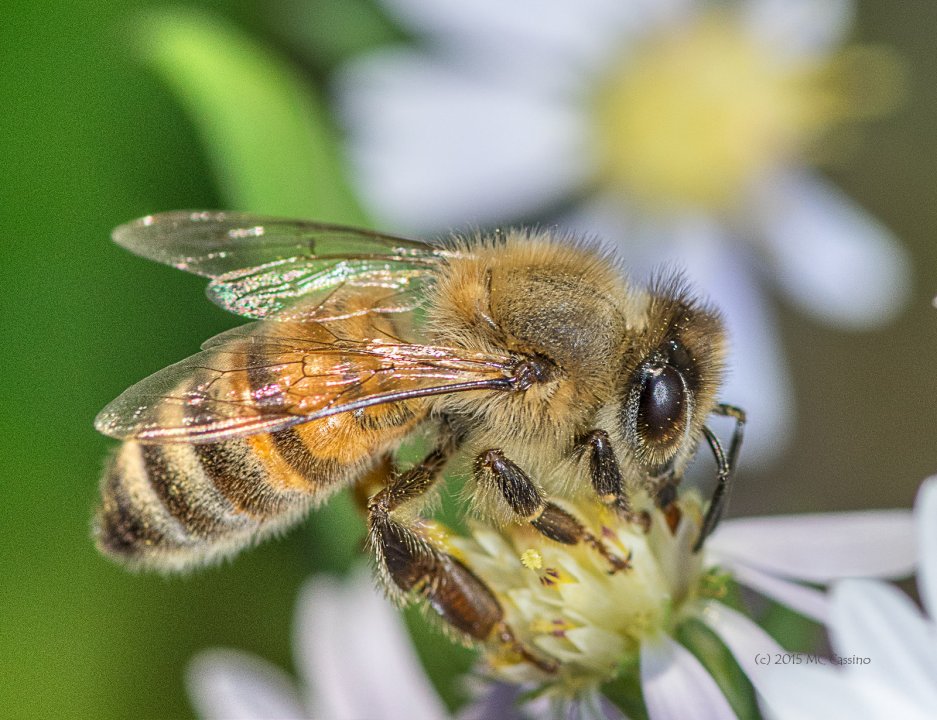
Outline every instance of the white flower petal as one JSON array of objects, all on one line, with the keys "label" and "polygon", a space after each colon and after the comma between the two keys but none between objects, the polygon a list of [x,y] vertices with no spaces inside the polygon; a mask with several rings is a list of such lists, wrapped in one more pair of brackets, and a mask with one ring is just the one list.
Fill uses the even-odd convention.
[{"label": "white flower petal", "polygon": [[721,310],[725,316],[730,338],[729,367],[720,399],[744,408],[750,417],[741,457],[744,463],[756,458],[762,463],[781,454],[788,443],[792,416],[791,391],[787,371],[778,342],[775,319],[766,299],[758,287],[744,246],[740,247],[726,236],[726,231],[709,218],[697,216],[651,218],[627,208],[620,197],[608,194],[591,200],[560,220],[559,225],[583,234],[596,236],[617,254],[636,282],[647,279],[653,271],[667,266],[684,271],[694,290]]},{"label": "white flower petal", "polygon": [[198,715],[205,720],[297,720],[308,717],[290,679],[283,671],[264,661],[242,652],[231,650],[211,650],[199,654],[192,660],[187,673],[187,687]]},{"label": "white flower petal", "polygon": [[[759,688],[767,717],[781,720],[842,718],[876,720],[887,717],[921,720],[937,716],[937,628],[924,620],[907,597],[888,584],[863,580],[840,582],[833,591],[830,627],[835,652],[825,668],[789,667],[773,667],[762,673]],[[833,671],[837,665],[846,670]]]},{"label": "white flower petal", "polygon": [[761,681],[776,655],[785,653],[784,649],[765,631],[744,615],[718,602],[709,600],[703,602],[700,617],[721,639],[757,690],[761,688]]},{"label": "white flower petal", "polygon": [[769,44],[780,57],[797,60],[830,54],[845,38],[853,22],[854,6],[850,0],[748,0],[741,9],[752,32],[764,43]]},{"label": "white flower petal", "polygon": [[383,4],[407,24],[423,32],[439,36],[440,45],[476,44],[478,54],[506,47],[535,54],[547,72],[558,66],[584,62],[596,63],[597,47],[606,49],[614,37],[623,33],[630,26],[641,23],[654,9],[653,4],[628,2],[624,3],[613,0],[582,0],[573,4],[562,0],[475,0],[468,2],[457,0],[383,0]]},{"label": "white flower petal", "polygon": [[359,665],[356,678],[372,702],[371,718],[396,718],[405,717],[409,720],[437,720],[448,715],[446,710],[428,679],[398,612],[388,599],[380,595],[375,589],[369,572],[364,568],[346,582],[344,612],[353,619],[354,628],[343,649]]},{"label": "white flower petal", "polygon": [[932,621],[937,622],[937,475],[926,480],[919,490],[914,512],[920,558],[917,576],[918,587],[922,601]]},{"label": "white flower petal", "polygon": [[774,276],[778,283],[801,308],[828,322],[858,328],[881,325],[894,317],[908,299],[910,282],[910,264],[908,254],[893,234],[838,189],[816,177],[803,173],[791,173],[773,180],[770,188],[762,195],[763,233],[775,262]]},{"label": "white flower petal", "polygon": [[560,708],[554,706],[552,715],[531,713],[526,716],[532,720],[545,717],[561,718],[565,720],[627,720],[626,716],[613,704],[601,695],[597,688],[591,688],[570,703],[560,702],[567,705],[564,712],[556,713]]},{"label": "white flower petal", "polygon": [[350,131],[350,155],[358,186],[373,209],[394,226],[415,231],[450,229],[454,220],[461,224],[492,224],[509,217],[529,214],[581,186],[593,170],[585,133],[584,111],[544,94],[517,91],[510,83],[478,78],[451,68],[433,64],[417,53],[402,51],[375,55],[349,67],[338,81],[338,101],[344,122]]},{"label": "white flower petal", "polygon": [[642,642],[640,664],[641,682],[646,706],[650,720],[731,720],[736,717],[717,684],[698,660],[686,649],[664,634]]},{"label": "white flower petal", "polygon": [[318,576],[306,584],[300,593],[297,605],[293,644],[296,663],[304,677],[309,691],[309,704],[316,709],[315,717],[345,720],[359,716],[365,709],[359,704],[360,694],[357,679],[361,671],[353,665],[355,661],[343,648],[353,630],[354,620],[345,613],[340,583],[325,576]]},{"label": "white flower petal", "polygon": [[[722,313],[728,330],[730,347],[725,380],[719,399],[745,409],[748,418],[741,458],[743,464],[761,464],[781,455],[790,442],[793,411],[793,398],[788,371],[780,345],[775,315],[741,249],[725,239],[715,245],[693,244],[687,239],[683,244],[682,260],[694,285]],[[725,428],[731,428],[731,422],[714,420],[715,428],[722,422]]]},{"label": "white flower petal", "polygon": [[868,658],[868,664],[846,664],[847,673],[860,685],[869,682],[879,682],[894,689],[910,701],[937,714],[937,626],[926,621],[909,598],[895,588],[884,583],[864,580],[850,580],[837,584],[833,590],[830,627],[832,643],[839,656]]},{"label": "white flower petal", "polygon": [[706,551],[733,564],[743,564],[777,575],[810,582],[825,583],[835,579],[854,577],[875,577],[898,578],[906,576],[913,571],[917,555],[911,511],[899,510],[882,510],[845,513],[810,514],[725,520],[707,542]]},{"label": "white flower petal", "polygon": [[907,717],[897,713],[877,714],[873,706],[852,686],[844,675],[828,667],[775,666],[762,673],[758,689],[765,717],[771,720],[879,720],[885,717]]},{"label": "white flower petal", "polygon": [[435,720],[446,715],[444,708],[425,678],[425,674],[390,603],[377,595],[366,572],[362,571],[348,580],[347,588],[319,577],[307,584],[300,596],[296,637],[297,663],[304,671],[317,712],[315,716],[335,720],[357,720],[364,717],[381,720],[406,716],[421,720]]},{"label": "white flower petal", "polygon": [[[456,716],[456,720],[490,720],[494,718],[501,720],[526,720],[529,716],[520,709],[519,701],[522,691],[522,686],[501,682],[492,681],[470,674],[462,682],[470,698]],[[547,698],[539,697],[537,703],[547,709]],[[532,717],[541,716],[537,714]]]},{"label": "white flower petal", "polygon": [[797,584],[740,564],[726,564],[729,570],[737,581],[822,624],[828,620],[829,606],[827,597],[821,592],[815,589]]}]

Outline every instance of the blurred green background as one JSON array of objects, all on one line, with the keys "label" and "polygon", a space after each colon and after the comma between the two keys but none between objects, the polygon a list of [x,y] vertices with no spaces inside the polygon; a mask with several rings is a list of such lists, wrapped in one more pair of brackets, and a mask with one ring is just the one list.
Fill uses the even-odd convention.
[{"label": "blurred green background", "polygon": [[[246,553],[234,563],[178,580],[128,574],[99,557],[89,538],[89,518],[97,497],[97,476],[110,443],[91,428],[95,413],[130,383],[196,350],[200,341],[237,321],[203,300],[203,280],[135,259],[107,241],[112,226],[143,214],[164,209],[225,206],[240,197],[253,209],[361,223],[362,216],[342,184],[340,164],[319,99],[305,97],[309,117],[324,119],[307,150],[336,181],[311,173],[307,184],[289,156],[271,158],[272,176],[244,181],[242,170],[264,164],[251,153],[251,132],[284,134],[303,131],[289,114],[255,115],[256,107],[221,94],[212,101],[229,105],[247,128],[228,168],[213,165],[180,97],[201,75],[216,72],[210,50],[192,55],[189,75],[172,91],[151,69],[166,60],[153,53],[149,70],[140,62],[153,3],[114,3],[92,0],[53,4],[8,0],[0,24],[0,128],[0,227],[4,348],[0,509],[0,714],[12,718],[190,717],[183,686],[183,667],[198,649],[221,645],[251,650],[288,669],[292,610],[297,587],[314,569],[341,568],[360,542],[360,526],[338,534],[349,509],[341,500],[285,539]],[[844,335],[783,312],[782,329],[794,376],[798,418],[795,441],[783,460],[769,470],[748,472],[737,487],[731,514],[910,506],[919,481],[937,468],[934,428],[937,424],[937,312],[930,303],[937,290],[937,55],[933,50],[937,5],[927,0],[893,3],[860,1],[856,39],[890,44],[904,56],[911,72],[906,102],[898,112],[869,126],[849,165],[831,172],[839,184],[903,238],[913,254],[916,270],[912,304],[898,322],[881,332]],[[312,0],[301,2],[190,3],[220,14],[295,70],[295,83],[265,89],[275,109],[279,92],[313,92],[342,57],[374,44],[402,39],[402,34],[364,1]],[[242,79],[266,70],[245,55]],[[447,653],[445,641],[428,639],[423,653]]]}]

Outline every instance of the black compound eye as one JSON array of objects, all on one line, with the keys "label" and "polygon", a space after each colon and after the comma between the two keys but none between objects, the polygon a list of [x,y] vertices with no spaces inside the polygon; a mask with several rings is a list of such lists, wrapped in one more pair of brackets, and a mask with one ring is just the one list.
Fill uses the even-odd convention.
[{"label": "black compound eye", "polygon": [[689,369],[693,366],[693,359],[686,347],[682,343],[674,339],[670,339],[666,345],[666,351],[668,363],[681,371],[685,371]]},{"label": "black compound eye", "polygon": [[683,381],[679,372],[668,364],[662,367],[649,369],[643,382],[638,405],[638,428],[647,441],[654,443],[666,443],[673,439],[674,434],[682,429],[686,419],[686,393]]}]

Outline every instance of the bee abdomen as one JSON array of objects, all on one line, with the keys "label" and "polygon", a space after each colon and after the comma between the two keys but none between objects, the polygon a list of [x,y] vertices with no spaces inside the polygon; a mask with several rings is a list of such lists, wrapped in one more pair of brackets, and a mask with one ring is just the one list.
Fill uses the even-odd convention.
[{"label": "bee abdomen", "polygon": [[138,564],[147,564],[147,559],[161,556],[167,552],[178,552],[192,545],[194,539],[165,503],[152,483],[144,446],[134,442],[125,442],[109,460],[101,483],[102,501],[94,520],[94,531],[99,548],[108,555]]},{"label": "bee abdomen", "polygon": [[277,453],[277,440],[269,434],[217,443],[145,445],[126,441],[111,460],[102,481],[102,504],[95,521],[95,532],[99,546],[107,554],[129,564],[158,569],[174,570],[219,559],[299,519],[322,493],[314,477],[323,482],[336,476],[311,456],[305,458],[305,470],[311,474],[302,477],[288,469],[287,457],[298,462],[300,448],[294,445],[292,453]]},{"label": "bee abdomen", "polygon": [[109,463],[102,482],[102,503],[95,521],[95,534],[101,551],[131,566],[172,571],[208,563],[226,556],[300,520],[310,507],[361,476],[420,419],[420,415],[406,408],[383,409],[378,429],[366,432],[353,414],[344,414],[276,431],[212,443],[180,443],[142,444],[132,440],[123,443]]},{"label": "bee abdomen", "polygon": [[274,444],[268,435],[244,439],[189,446],[198,465],[198,470],[207,484],[225,501],[225,505],[240,516],[260,520],[280,515],[308,497],[313,487],[303,487],[307,482],[306,478],[300,478],[298,483],[285,483],[289,472],[279,466],[281,459],[273,456],[274,448],[269,446]]}]

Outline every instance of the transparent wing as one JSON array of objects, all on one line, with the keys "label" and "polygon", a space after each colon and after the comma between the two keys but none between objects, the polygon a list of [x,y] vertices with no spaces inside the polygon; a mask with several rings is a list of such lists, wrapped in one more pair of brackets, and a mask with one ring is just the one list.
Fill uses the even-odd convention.
[{"label": "transparent wing", "polygon": [[190,272],[212,278],[207,291],[211,300],[231,312],[253,318],[273,318],[279,320],[327,320],[331,306],[319,306],[337,289],[379,288],[396,298],[388,311],[401,312],[413,309],[426,285],[431,282],[440,263],[453,253],[424,243],[370,231],[320,223],[225,212],[177,211],[148,216],[114,229],[114,242],[139,255]]},{"label": "transparent wing", "polygon": [[[216,304],[234,313],[251,318],[290,321],[324,322],[343,319],[358,314],[380,314],[410,312],[420,306],[427,288],[435,279],[434,268],[381,259],[294,258],[219,276],[211,281],[207,289],[208,297]],[[381,293],[382,301],[364,306],[354,300],[364,289],[373,289]]]},{"label": "transparent wing", "polygon": [[213,278],[232,272],[295,258],[384,256],[409,260],[434,262],[442,251],[425,243],[367,230],[314,222],[261,216],[247,213],[203,211],[173,211],[144,217],[116,228],[113,232],[114,241],[126,249],[143,257],[193,273]]},{"label": "transparent wing", "polygon": [[206,349],[137,383],[109,404],[94,421],[98,430],[112,437],[156,443],[216,441],[261,432],[268,432],[338,413],[434,395],[473,390],[507,391],[517,386],[514,374],[515,359],[506,355],[477,354],[451,348],[386,341],[382,339],[353,340],[341,338],[324,325],[306,325],[262,322],[229,331],[206,343]]}]

